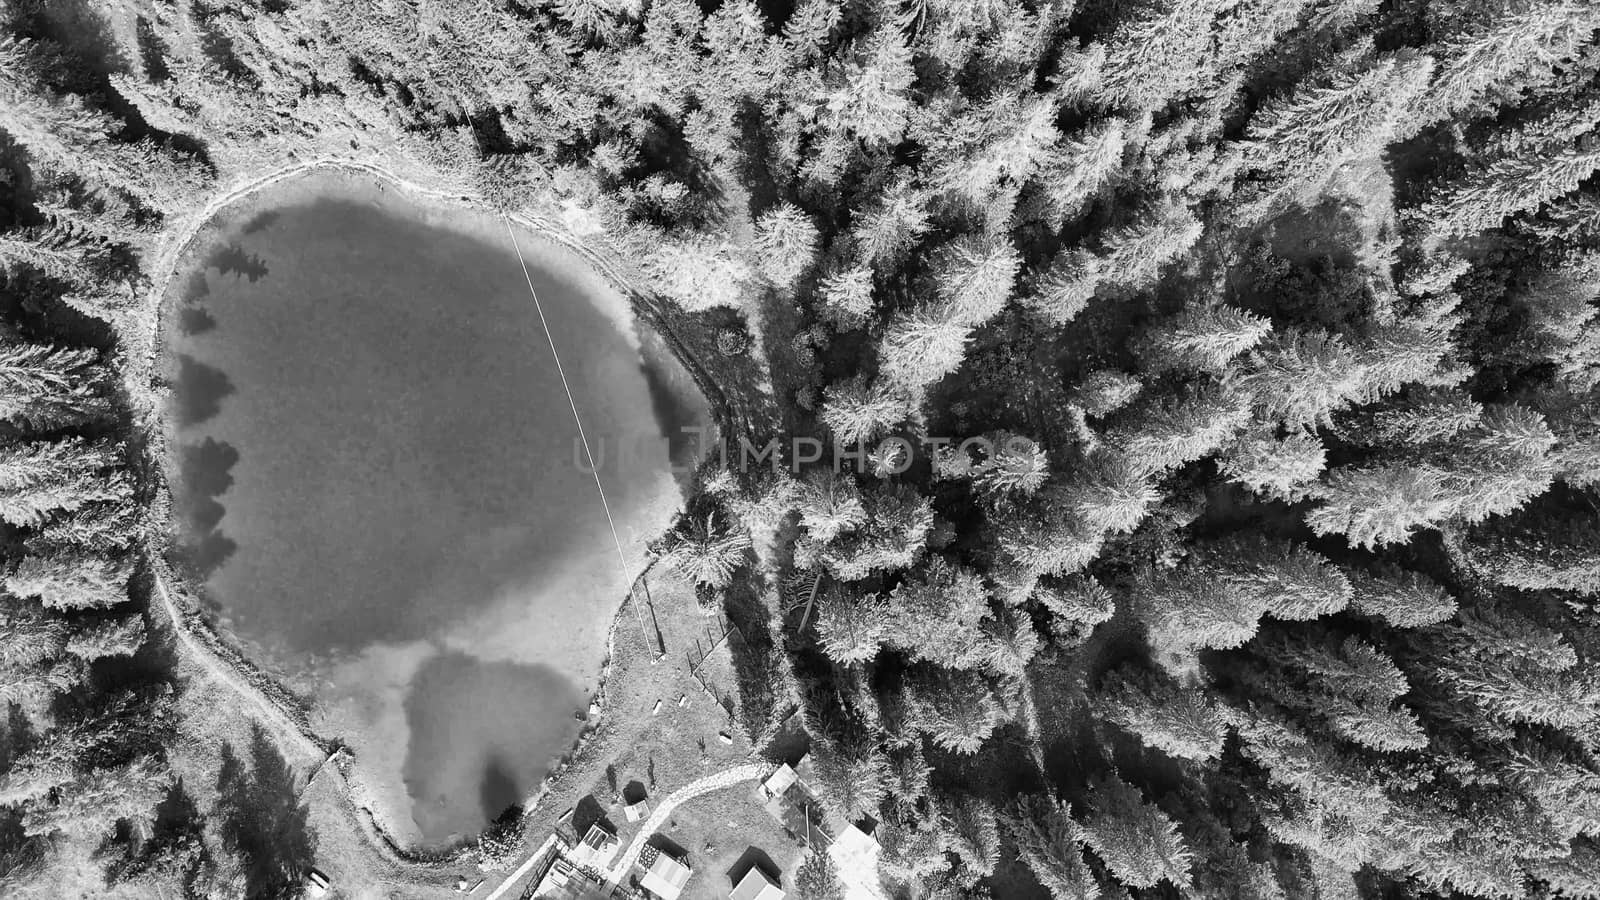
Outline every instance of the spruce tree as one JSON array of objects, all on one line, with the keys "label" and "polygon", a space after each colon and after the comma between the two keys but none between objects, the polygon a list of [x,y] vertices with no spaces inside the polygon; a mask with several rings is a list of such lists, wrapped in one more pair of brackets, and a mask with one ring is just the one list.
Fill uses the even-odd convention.
[{"label": "spruce tree", "polygon": [[1150,888],[1164,880],[1185,890],[1190,882],[1191,854],[1172,819],[1156,806],[1145,800],[1138,789],[1113,773],[1091,780],[1081,825],[1084,842],[1122,884],[1137,888]]}]

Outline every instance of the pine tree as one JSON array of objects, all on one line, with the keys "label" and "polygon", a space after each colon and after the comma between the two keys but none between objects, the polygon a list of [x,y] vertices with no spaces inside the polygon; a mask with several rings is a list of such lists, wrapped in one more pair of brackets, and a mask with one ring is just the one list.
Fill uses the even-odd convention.
[{"label": "pine tree", "polygon": [[36,667],[60,655],[66,648],[70,633],[67,623],[58,616],[30,603],[12,597],[0,598],[0,664],[20,670]]},{"label": "pine tree", "polygon": [[1077,317],[1094,297],[1098,286],[1101,260],[1083,248],[1072,248],[1059,253],[1049,267],[1035,279],[1032,290],[1019,301],[1055,325],[1064,325]]},{"label": "pine tree", "polygon": [[131,503],[103,502],[87,505],[69,513],[59,513],[35,530],[26,542],[29,550],[52,547],[72,547],[103,553],[126,551],[141,539],[146,525],[145,510]]},{"label": "pine tree", "polygon": [[1201,89],[1214,75],[1214,60],[1209,58],[1212,24],[1223,4],[1217,0],[1202,0],[1198,2],[1157,2],[1137,11],[1133,17],[1119,24],[1110,37],[1096,95],[1103,104],[1157,111],[1171,101]]},{"label": "pine tree", "polygon": [[615,33],[619,24],[615,18],[624,5],[616,0],[554,0],[554,13],[571,28],[588,33],[604,43]]},{"label": "pine tree", "polygon": [[1201,648],[1235,648],[1243,645],[1255,635],[1264,609],[1259,599],[1216,577],[1217,573],[1206,567],[1190,564],[1169,572],[1142,571],[1135,581],[1133,598],[1134,610],[1146,627],[1151,646],[1160,653],[1176,657]]},{"label": "pine tree", "polygon": [[974,673],[941,670],[922,674],[907,684],[906,697],[909,724],[926,734],[937,746],[954,753],[968,755],[975,754],[1006,718],[1003,707],[987,683]]},{"label": "pine tree", "polygon": [[1037,599],[1051,615],[1052,630],[1060,637],[1086,627],[1090,628],[1110,620],[1116,611],[1116,603],[1110,592],[1096,580],[1083,576],[1071,576],[1064,579],[1041,582],[1034,593]]},{"label": "pine tree", "polygon": [[1339,696],[1364,704],[1387,703],[1407,693],[1411,689],[1408,680],[1395,661],[1379,649],[1352,636],[1343,641],[1287,638],[1280,636],[1274,641],[1262,643],[1259,650],[1285,663],[1305,671],[1322,692]]},{"label": "pine tree", "polygon": [[132,563],[128,560],[83,553],[78,551],[63,550],[40,555],[34,553],[24,557],[13,572],[5,578],[6,589],[17,596],[38,598],[47,607],[66,610],[101,609],[121,604],[127,600],[127,582],[132,573]]},{"label": "pine tree", "polygon": [[146,827],[155,807],[167,789],[170,775],[165,765],[148,756],[117,766],[93,769],[71,780],[56,791],[53,803],[34,803],[27,806],[23,822],[24,833],[41,836],[58,835],[79,838],[103,838],[109,836],[119,822],[137,822]]},{"label": "pine tree", "polygon": [[144,643],[146,636],[143,617],[136,614],[101,620],[83,626],[66,643],[66,651],[87,662],[114,656],[132,656]]},{"label": "pine tree", "polygon": [[987,878],[993,875],[1000,858],[1000,837],[998,817],[992,805],[984,799],[970,796],[952,797],[938,796],[940,811],[944,820],[945,849],[960,860],[963,879]]},{"label": "pine tree", "polygon": [[922,552],[933,524],[933,513],[930,501],[904,485],[884,486],[862,498],[866,514],[864,526],[851,532],[846,539],[828,548],[822,561],[837,578],[852,581],[909,567]]},{"label": "pine tree", "polygon": [[1113,233],[1105,242],[1107,252],[1100,257],[1095,273],[1100,282],[1130,289],[1144,288],[1156,281],[1167,264],[1193,247],[1204,228],[1188,208],[1170,200],[1142,223]]},{"label": "pine tree", "polygon": [[981,105],[927,136],[931,158],[939,160],[931,179],[942,190],[957,194],[978,204],[998,194],[1025,184],[1055,152],[1060,135],[1055,126],[1056,107],[1051,97],[1009,90],[996,93]]},{"label": "pine tree", "polygon": [[1137,471],[1153,473],[1175,468],[1202,458],[1223,446],[1249,417],[1238,395],[1223,387],[1202,386],[1175,397],[1147,399],[1136,425],[1119,427],[1107,436],[1108,442],[1122,450],[1129,464]]},{"label": "pine tree", "polygon": [[80,284],[91,279],[88,269],[105,250],[104,240],[79,228],[67,225],[56,225],[47,227],[34,227],[0,234],[0,272],[16,276],[26,268],[32,268],[52,278],[73,284]]},{"label": "pine tree", "polygon": [[1455,438],[1437,465],[1442,475],[1448,515],[1474,524],[1490,516],[1510,513],[1548,488],[1556,470],[1550,454],[1557,439],[1540,413],[1520,406],[1504,405],[1487,409],[1480,425]]},{"label": "pine tree", "polygon": [[799,900],[845,900],[845,890],[839,878],[837,867],[829,853],[825,849],[813,848],[805,856],[804,860],[794,875],[795,894]]},{"label": "pine tree", "polygon": [[1418,214],[1426,224],[1428,240],[1435,244],[1453,238],[1465,238],[1499,225],[1509,216],[1534,210],[1547,201],[1569,194],[1600,167],[1600,142],[1556,149],[1540,146],[1496,160],[1481,171],[1466,176],[1442,188],[1436,198],[1423,206]]},{"label": "pine tree", "polygon": [[0,450],[0,518],[15,525],[34,527],[55,511],[70,512],[92,502],[104,500],[125,501],[131,496],[131,488],[122,473],[100,474],[118,462],[118,449],[106,443],[91,443],[79,438],[69,438],[52,443],[17,444]]},{"label": "pine tree", "polygon": [[1570,852],[1566,856],[1534,860],[1528,865],[1529,874],[1560,896],[1581,900],[1600,900],[1600,848],[1592,837],[1571,841]]},{"label": "pine tree", "polygon": [[1550,80],[1559,61],[1569,58],[1600,24],[1600,18],[1589,4],[1564,0],[1562,2],[1504,6],[1486,26],[1449,37],[1441,43],[1437,53],[1440,62],[1431,85],[1418,102],[1424,123],[1446,118],[1460,110],[1478,108],[1486,98],[1503,97]]},{"label": "pine tree", "polygon": [[698,584],[713,588],[723,588],[730,584],[737,569],[744,564],[744,559],[751,547],[748,534],[740,530],[725,528],[713,512],[700,517],[686,516],[672,534],[670,548],[663,558],[667,564],[680,574]]},{"label": "pine tree", "polygon": [[1271,173],[1279,184],[1319,177],[1346,162],[1378,151],[1409,124],[1404,118],[1413,99],[1426,88],[1433,68],[1431,57],[1409,51],[1373,57],[1365,56],[1359,44],[1329,69],[1318,67],[1316,79],[1295,89],[1291,95],[1262,104],[1247,125],[1243,150],[1245,168]]},{"label": "pine tree", "polygon": [[1342,467],[1331,472],[1325,480],[1309,491],[1321,504],[1305,514],[1306,523],[1319,535],[1342,534],[1351,545],[1366,548],[1406,542],[1417,528],[1435,525],[1449,514],[1451,503],[1442,475],[1428,467],[1399,465],[1368,468]]},{"label": "pine tree", "polygon": [[1154,480],[1144,469],[1124,454],[1103,453],[1093,456],[1086,465],[1075,474],[1066,492],[1070,508],[1090,527],[1100,532],[1127,533],[1135,529],[1161,497]]},{"label": "pine tree", "polygon": [[937,276],[939,292],[946,306],[950,320],[966,326],[978,326],[998,314],[1010,297],[1012,285],[1020,264],[1018,253],[1008,240],[965,241],[951,248],[946,255]]},{"label": "pine tree", "polygon": [[967,472],[979,492],[1001,503],[1015,496],[1033,495],[1044,485],[1049,476],[1049,457],[1046,450],[1030,438],[1006,432],[995,432],[985,436],[991,451],[987,456],[971,464]]},{"label": "pine tree", "polygon": [[1016,847],[1016,853],[1054,900],[1096,900],[1101,893],[1083,858],[1083,839],[1079,828],[1072,819],[1070,806],[1045,796],[1022,796],[1016,800],[1009,814],[1002,820]]},{"label": "pine tree", "polygon": [[851,379],[831,385],[826,389],[820,418],[833,434],[837,443],[849,447],[866,443],[887,432],[907,417],[910,411],[906,401],[880,383],[871,382],[863,375],[858,375]]},{"label": "pine tree", "polygon": [[818,229],[801,210],[791,204],[782,204],[765,212],[756,222],[753,246],[756,265],[772,283],[781,287],[791,286],[812,264],[817,251]]},{"label": "pine tree", "polygon": [[1061,147],[1043,163],[1039,179],[1047,195],[1052,217],[1057,221],[1074,217],[1104,188],[1113,180],[1122,166],[1124,151],[1128,141],[1128,122],[1118,118],[1111,118],[1093,123],[1063,140]]},{"label": "pine tree", "polygon": [[1183,889],[1188,887],[1191,855],[1174,822],[1156,806],[1145,801],[1138,789],[1113,774],[1100,776],[1091,780],[1081,827],[1085,842],[1122,884],[1136,888],[1151,888],[1163,880]]},{"label": "pine tree", "polygon": [[1342,611],[1350,602],[1353,592],[1348,578],[1325,558],[1301,545],[1260,538],[1225,540],[1205,548],[1206,561],[1230,586],[1251,598],[1251,603],[1279,620],[1308,620]]},{"label": "pine tree", "polygon": [[962,363],[971,328],[951,318],[947,313],[919,308],[911,312],[898,314],[891,322],[879,344],[881,373],[890,383],[908,391],[918,391],[954,372]]},{"label": "pine tree", "polygon": [[655,281],[660,292],[692,313],[719,307],[740,308],[743,303],[744,287],[751,277],[750,268],[734,257],[730,245],[705,237],[697,237],[686,241],[668,240],[660,243],[645,264],[646,271]]},{"label": "pine tree", "polygon": [[1314,432],[1295,430],[1282,437],[1259,431],[1245,432],[1219,459],[1219,468],[1224,476],[1254,492],[1268,498],[1292,502],[1300,500],[1326,468],[1326,450]]},{"label": "pine tree", "polygon": [[1481,710],[1492,722],[1523,723],[1566,729],[1583,728],[1600,716],[1600,678],[1588,667],[1579,665],[1579,656],[1560,633],[1529,620],[1483,608],[1460,614],[1454,622],[1436,628],[1421,638],[1437,659],[1436,677],[1455,694]]},{"label": "pine tree", "polygon": [[1374,447],[1385,447],[1399,445],[1426,445],[1449,439],[1480,423],[1484,412],[1482,404],[1457,391],[1423,391],[1414,392],[1383,407],[1365,409],[1339,417],[1335,428],[1341,439]]},{"label": "pine tree", "polygon": [[864,265],[832,272],[820,281],[818,289],[825,316],[838,327],[846,330],[859,327],[871,320],[874,309],[872,271]]},{"label": "pine tree", "polygon": [[1600,531],[1592,521],[1564,515],[1559,518],[1525,517],[1514,525],[1504,524],[1492,530],[1480,527],[1469,532],[1462,543],[1469,565],[1498,584],[1525,590],[1562,590],[1589,596],[1600,594]]},{"label": "pine tree", "polygon": [[1582,393],[1600,384],[1600,313],[1592,303],[1597,293],[1595,285],[1600,275],[1600,254],[1590,253],[1559,266],[1538,272],[1515,296],[1516,305],[1526,312],[1528,337],[1536,346],[1528,350],[1531,357],[1556,363],[1559,379],[1572,391]]},{"label": "pine tree", "polygon": [[1364,372],[1355,353],[1350,350],[1339,336],[1326,332],[1298,329],[1273,334],[1250,358],[1238,383],[1263,418],[1290,427],[1332,425],[1332,414],[1358,397],[1362,389]]},{"label": "pine tree", "polygon": [[883,193],[872,206],[862,212],[852,232],[864,261],[873,266],[892,267],[917,241],[929,228],[926,199],[903,180],[894,184]]},{"label": "pine tree", "polygon": [[1351,607],[1366,616],[1383,619],[1395,627],[1414,628],[1443,622],[1455,614],[1458,604],[1445,590],[1423,575],[1393,566],[1380,566],[1369,572],[1349,570],[1348,575],[1352,586]]},{"label": "pine tree", "polygon": [[0,349],[0,418],[34,429],[48,429],[81,423],[106,414],[109,406],[91,389],[91,383],[98,376],[97,353],[91,350],[72,350],[36,344],[13,344]]},{"label": "pine tree", "polygon": [[802,526],[813,541],[823,544],[833,541],[836,537],[853,531],[867,522],[867,513],[855,480],[850,476],[829,470],[811,473],[798,485],[796,498],[800,511]]},{"label": "pine tree", "polygon": [[1404,706],[1389,707],[1385,706],[1374,707],[1364,706],[1343,698],[1334,698],[1329,704],[1326,711],[1334,732],[1355,743],[1379,752],[1417,751],[1429,747],[1429,740],[1414,713]]},{"label": "pine tree", "polygon": [[1137,376],[1116,370],[1100,369],[1089,373],[1070,393],[1071,400],[1082,409],[1088,417],[1102,418],[1128,405],[1142,392],[1143,384]]},{"label": "pine tree", "polygon": [[819,642],[829,658],[842,665],[866,662],[874,658],[885,639],[891,636],[891,629],[884,616],[885,605],[875,597],[856,597],[836,583],[832,583],[823,593],[818,603],[816,626]]},{"label": "pine tree", "polygon": [[1225,722],[1214,704],[1201,689],[1181,687],[1157,674],[1129,666],[1125,666],[1105,676],[1100,689],[1098,704],[1104,718],[1134,735],[1144,744],[1175,758],[1203,761],[1218,758],[1225,735]]},{"label": "pine tree", "polygon": [[878,27],[857,45],[851,59],[843,65],[824,99],[822,120],[831,130],[851,134],[870,145],[897,142],[902,135],[911,106],[909,92],[915,76],[912,66],[912,55],[898,29],[886,24]]},{"label": "pine tree", "polygon": [[891,591],[886,606],[878,611],[878,624],[885,642],[909,655],[912,659],[926,661],[948,668],[968,668],[980,663],[980,625],[990,613],[989,595],[982,579],[976,572],[935,555]]},{"label": "pine tree", "polygon": [[1008,504],[993,512],[990,521],[994,541],[1008,558],[1033,575],[1068,574],[1080,570],[1096,556],[1104,543],[1104,532],[1092,526],[1073,510],[1070,497],[1059,486],[1047,486],[1026,502]]},{"label": "pine tree", "polygon": [[1154,372],[1181,369],[1220,374],[1233,358],[1255,346],[1271,329],[1271,323],[1264,318],[1224,305],[1210,306],[1191,306],[1176,316],[1163,320],[1146,332],[1137,349],[1147,368]]},{"label": "pine tree", "polygon": [[814,744],[812,752],[817,785],[824,801],[828,807],[849,821],[880,815],[879,808],[887,793],[888,765],[883,753],[874,747],[862,755],[851,755],[840,749],[834,741],[824,740]]}]

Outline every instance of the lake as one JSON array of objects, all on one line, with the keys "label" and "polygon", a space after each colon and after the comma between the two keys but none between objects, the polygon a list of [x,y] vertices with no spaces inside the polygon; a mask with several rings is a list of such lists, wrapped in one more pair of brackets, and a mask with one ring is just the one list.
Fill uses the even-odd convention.
[{"label": "lake", "polygon": [[[173,387],[166,430],[177,556],[224,628],[258,663],[312,700],[315,729],[352,745],[361,782],[397,838],[434,847],[470,835],[532,791],[575,740],[605,657],[608,628],[627,586],[550,348],[504,228],[497,217],[407,195],[366,175],[322,172],[279,183],[228,208],[190,246],[163,318],[162,366]],[[682,496],[670,462],[688,449],[662,436],[707,421],[706,409],[687,376],[611,287],[572,252],[525,230],[518,235],[596,456],[632,574],[642,565],[645,543],[666,528]]]}]

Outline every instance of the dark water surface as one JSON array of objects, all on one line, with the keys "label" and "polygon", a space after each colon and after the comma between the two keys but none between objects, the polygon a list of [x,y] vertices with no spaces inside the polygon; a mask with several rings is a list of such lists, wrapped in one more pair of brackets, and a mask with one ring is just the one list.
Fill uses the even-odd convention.
[{"label": "dark water surface", "polygon": [[[168,307],[166,365],[175,380],[169,439],[183,551],[225,621],[242,640],[319,697],[322,731],[350,739],[378,794],[409,795],[409,809],[391,811],[401,832],[431,843],[470,833],[529,792],[572,741],[603,655],[606,629],[625,588],[593,482],[575,460],[575,427],[525,282],[499,223],[482,215],[423,206],[344,176],[301,179],[223,217],[195,250],[185,288]],[[658,419],[703,416],[703,404],[683,390],[683,373],[668,364],[643,365],[639,340],[620,300],[570,256],[528,234],[520,237],[592,440],[611,447],[601,471],[631,558],[678,502]]]}]

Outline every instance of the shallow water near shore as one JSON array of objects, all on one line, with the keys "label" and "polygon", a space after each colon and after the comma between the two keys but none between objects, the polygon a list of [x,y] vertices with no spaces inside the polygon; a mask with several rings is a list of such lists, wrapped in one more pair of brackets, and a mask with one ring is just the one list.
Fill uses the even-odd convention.
[{"label": "shallow water near shore", "polygon": [[[367,177],[325,173],[294,179],[249,198],[220,215],[191,246],[164,316],[162,366],[174,385],[166,434],[180,559],[228,629],[262,665],[312,697],[315,729],[352,745],[365,784],[397,838],[431,846],[466,837],[530,793],[575,739],[604,658],[607,632],[626,583],[546,338],[503,225],[493,216],[411,200]],[[593,446],[631,571],[642,565],[644,542],[664,529],[680,498],[662,430],[705,421],[705,407],[683,372],[633,320],[624,301],[571,252],[525,231],[518,236]]]}]

